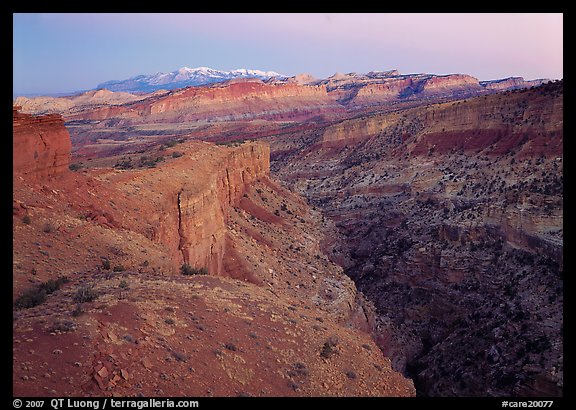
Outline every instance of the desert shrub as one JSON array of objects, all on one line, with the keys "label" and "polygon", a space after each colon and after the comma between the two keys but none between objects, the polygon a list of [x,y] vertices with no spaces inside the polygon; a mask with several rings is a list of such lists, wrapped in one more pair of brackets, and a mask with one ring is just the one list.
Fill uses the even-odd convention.
[{"label": "desert shrub", "polygon": [[355,379],[357,378],[357,374],[353,371],[351,370],[349,370],[345,372],[346,376],[350,379]]},{"label": "desert shrub", "polygon": [[293,366],[294,367],[287,372],[288,376],[293,377],[306,377],[310,374],[305,364],[300,362],[296,362]]},{"label": "desert shrub", "polygon": [[131,158],[128,158],[121,161],[120,161],[114,165],[114,168],[123,169],[130,169],[134,167]]},{"label": "desert shrub", "polygon": [[146,156],[142,156],[140,159],[140,163],[139,166],[141,167],[154,168],[158,162],[164,161],[165,160],[163,156],[159,156],[155,158],[150,157]]},{"label": "desert shrub", "polygon": [[198,267],[193,267],[188,264],[182,264],[180,268],[180,270],[181,274],[189,276],[190,275],[207,275],[208,271],[206,267],[196,268]]},{"label": "desert shrub", "polygon": [[82,305],[82,303],[78,303],[75,308],[71,313],[71,314],[73,317],[77,317],[83,314],[84,312]]},{"label": "desert shrub", "polygon": [[76,330],[77,326],[75,322],[68,320],[59,320],[52,324],[48,329],[49,332],[62,332],[60,333],[68,332]]},{"label": "desert shrub", "polygon": [[46,292],[41,289],[37,288],[33,288],[26,291],[15,301],[14,306],[15,309],[25,309],[37,306],[41,304],[45,301],[47,296]]},{"label": "desert shrub", "polygon": [[59,289],[64,284],[69,282],[69,279],[66,277],[59,277],[59,278],[55,280],[51,279],[45,282],[40,285],[40,288],[46,291],[47,294],[50,294],[54,292]]},{"label": "desert shrub", "polygon": [[122,265],[118,265],[113,268],[113,272],[122,272],[126,270],[124,266]]},{"label": "desert shrub", "polygon": [[52,279],[26,291],[19,297],[18,297],[14,303],[15,309],[24,309],[34,307],[40,305],[46,300],[46,296],[56,291],[65,283],[69,281],[66,277],[61,277],[55,280]]},{"label": "desert shrub", "polygon": [[43,229],[42,229],[44,233],[50,233],[54,232],[55,228],[53,224],[50,222],[46,222],[43,227]]},{"label": "desert shrub", "polygon": [[98,293],[94,290],[94,286],[93,285],[85,284],[87,285],[82,285],[77,291],[73,298],[75,302],[81,303],[90,302],[94,300],[98,297]]},{"label": "desert shrub", "polygon": [[110,260],[109,259],[105,257],[101,257],[102,268],[105,270],[110,270],[111,268]]},{"label": "desert shrub", "polygon": [[187,362],[189,359],[187,355],[181,352],[176,351],[172,351],[172,355],[177,361],[182,362]]},{"label": "desert shrub", "polygon": [[329,337],[324,344],[321,350],[320,356],[327,359],[337,352],[337,351],[336,347],[338,343],[338,339],[335,337]]},{"label": "desert shrub", "polygon": [[22,222],[27,225],[29,225],[31,223],[31,219],[29,215],[27,214],[22,218]]},{"label": "desert shrub", "polygon": [[78,163],[74,163],[69,165],[69,170],[74,172],[77,171],[82,168],[82,165]]}]

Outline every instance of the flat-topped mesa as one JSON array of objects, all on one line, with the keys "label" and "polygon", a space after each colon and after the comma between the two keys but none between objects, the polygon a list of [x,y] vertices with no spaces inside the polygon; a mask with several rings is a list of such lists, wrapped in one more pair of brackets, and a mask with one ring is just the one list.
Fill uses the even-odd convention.
[{"label": "flat-topped mesa", "polygon": [[68,167],[70,163],[71,145],[70,136],[65,126],[61,115],[55,114],[36,116],[20,113],[21,106],[13,106],[13,174],[43,180],[60,175],[68,171]]},{"label": "flat-topped mesa", "polygon": [[104,106],[93,109],[89,107],[86,111],[70,113],[66,115],[67,120],[94,120],[99,121],[116,117],[124,124],[146,122],[180,122],[213,119],[229,120],[236,119],[271,118],[290,118],[298,116],[310,117],[326,110],[341,109],[332,97],[328,96],[326,86],[304,85],[293,83],[266,83],[256,79],[239,79],[209,86],[184,88],[137,102],[114,106]]},{"label": "flat-topped mesa", "polygon": [[551,81],[547,79],[526,80],[522,77],[510,77],[508,78],[488,81],[484,81],[480,82],[481,86],[488,90],[494,90],[498,91],[505,90],[509,90],[532,87],[541,85],[549,81]]}]

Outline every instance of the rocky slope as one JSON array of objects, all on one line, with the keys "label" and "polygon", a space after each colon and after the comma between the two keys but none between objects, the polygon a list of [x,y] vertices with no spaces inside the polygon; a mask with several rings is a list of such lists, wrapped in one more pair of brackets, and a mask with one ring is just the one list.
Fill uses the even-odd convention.
[{"label": "rocky slope", "polygon": [[334,248],[334,259],[342,263],[361,291],[376,304],[380,347],[392,357],[395,368],[412,376],[421,396],[557,396],[562,394],[563,374],[563,83],[559,82],[524,91],[515,91],[346,120],[320,129],[271,138],[273,174],[301,193],[330,217],[348,240]]},{"label": "rocky slope", "polygon": [[[338,265],[329,261],[322,251],[323,237],[336,229],[298,197],[269,179],[269,147],[262,142],[219,146],[203,142],[187,142],[162,151],[168,157],[139,167],[96,166],[75,172],[65,169],[58,178],[42,179],[24,173],[13,175],[13,394],[17,396],[401,396],[414,395],[413,383],[394,370],[366,332],[374,327],[373,309]],[[118,157],[124,163],[142,161],[142,155]]]},{"label": "rocky slope", "polygon": [[130,103],[154,96],[165,94],[167,91],[160,91],[145,95],[138,95],[125,92],[115,92],[105,89],[99,89],[101,90],[89,91],[74,95],[58,97],[17,97],[14,101],[14,105],[22,107],[22,111],[26,113],[38,115],[55,113],[67,115],[77,112],[88,111],[103,106],[115,106]]}]

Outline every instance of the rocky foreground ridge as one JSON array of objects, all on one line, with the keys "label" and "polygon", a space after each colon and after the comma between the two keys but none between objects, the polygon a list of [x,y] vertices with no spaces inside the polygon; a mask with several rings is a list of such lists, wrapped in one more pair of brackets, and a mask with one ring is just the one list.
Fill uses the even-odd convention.
[{"label": "rocky foreground ridge", "polygon": [[[152,165],[135,169],[96,167],[75,172],[63,168],[64,161],[51,162],[39,172],[13,172],[13,393],[17,396],[407,396],[414,395],[413,383],[394,370],[368,334],[374,326],[373,310],[339,266],[329,261],[322,249],[323,238],[335,228],[297,196],[278,185],[269,176],[269,146],[263,142],[223,146],[193,141],[181,143],[163,151],[167,158]],[[37,145],[20,143],[29,138],[59,139],[66,133],[62,121],[23,116],[14,111],[14,146],[23,157],[33,156]],[[133,155],[123,161],[134,161],[142,155]],[[22,129],[34,130],[29,136]]]}]

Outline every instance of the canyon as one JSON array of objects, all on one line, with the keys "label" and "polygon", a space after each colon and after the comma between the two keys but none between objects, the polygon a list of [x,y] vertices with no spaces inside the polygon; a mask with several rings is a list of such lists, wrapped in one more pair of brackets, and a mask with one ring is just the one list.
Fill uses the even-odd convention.
[{"label": "canyon", "polygon": [[379,345],[393,360],[394,368],[410,374],[421,394],[436,396],[511,396],[561,396],[563,360],[562,339],[563,315],[563,270],[562,163],[563,130],[562,87],[555,83],[537,88],[345,120],[308,135],[300,147],[292,148],[292,139],[270,139],[273,153],[278,152],[272,172],[323,211],[345,235],[348,258],[336,258],[359,288],[376,305],[380,335]]},{"label": "canyon", "polygon": [[[239,79],[211,85],[138,95],[101,90],[73,97],[16,100],[14,109],[13,228],[13,298],[15,303],[30,290],[63,276],[68,281],[38,306],[14,310],[14,393],[29,395],[134,395],[367,396],[562,396],[563,381],[563,83],[507,79],[482,83],[469,75],[401,75],[396,70],[364,74],[337,74],[323,81],[304,75],[282,80]],[[96,295],[94,301],[78,302],[88,290]]]}]

